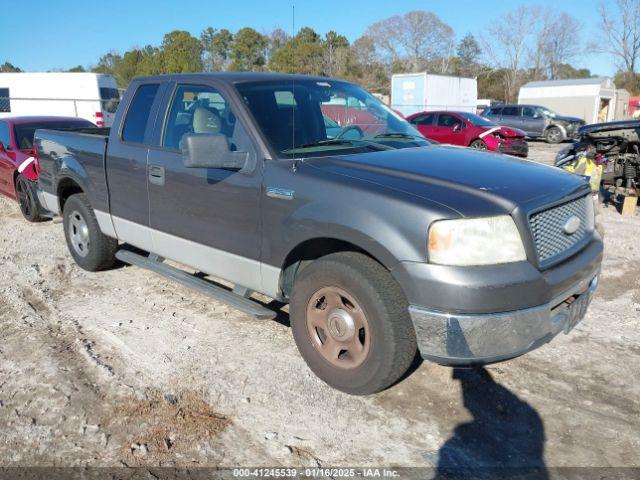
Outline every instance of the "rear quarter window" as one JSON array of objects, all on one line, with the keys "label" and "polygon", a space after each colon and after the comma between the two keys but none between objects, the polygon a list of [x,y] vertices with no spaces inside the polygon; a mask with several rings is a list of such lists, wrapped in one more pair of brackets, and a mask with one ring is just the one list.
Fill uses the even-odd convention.
[{"label": "rear quarter window", "polygon": [[159,84],[147,84],[139,87],[136,92],[127,112],[122,131],[121,137],[123,141],[135,143],[144,143],[145,135],[154,101],[159,88]]}]

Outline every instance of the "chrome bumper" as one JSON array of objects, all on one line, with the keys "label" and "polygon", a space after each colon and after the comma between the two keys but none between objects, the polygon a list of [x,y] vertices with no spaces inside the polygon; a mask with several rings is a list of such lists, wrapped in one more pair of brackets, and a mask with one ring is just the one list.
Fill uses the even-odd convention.
[{"label": "chrome bumper", "polygon": [[597,288],[599,272],[595,272],[547,304],[536,307],[515,311],[491,314],[459,314],[436,312],[417,306],[410,306],[409,310],[416,332],[419,349],[423,357],[447,365],[467,365],[491,363],[519,356],[548,342],[563,330],[566,335],[583,318]]}]

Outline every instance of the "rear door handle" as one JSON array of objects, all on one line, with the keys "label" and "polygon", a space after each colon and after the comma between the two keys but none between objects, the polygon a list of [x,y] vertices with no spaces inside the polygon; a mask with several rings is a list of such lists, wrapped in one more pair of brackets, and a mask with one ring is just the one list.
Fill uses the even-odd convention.
[{"label": "rear door handle", "polygon": [[148,178],[150,183],[160,186],[164,186],[165,182],[165,171],[164,167],[155,165],[149,165],[148,170]]}]

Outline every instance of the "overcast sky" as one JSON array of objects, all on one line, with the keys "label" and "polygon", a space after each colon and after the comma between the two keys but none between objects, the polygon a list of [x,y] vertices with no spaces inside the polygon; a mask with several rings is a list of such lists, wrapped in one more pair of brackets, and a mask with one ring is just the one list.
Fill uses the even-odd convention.
[{"label": "overcast sky", "polygon": [[[87,67],[95,64],[100,55],[112,50],[122,53],[133,46],[158,45],[166,32],[177,29],[187,30],[197,37],[204,27],[227,28],[232,31],[245,26],[250,26],[265,34],[277,26],[291,33],[292,5],[296,7],[296,27],[309,26],[322,34],[332,29],[347,36],[351,42],[364,33],[368,25],[384,18],[417,9],[433,11],[445,22],[453,27],[459,39],[470,31],[476,36],[503,13],[519,4],[535,4],[546,5],[571,14],[582,24],[581,38],[583,42],[592,41],[597,36],[598,0],[528,1],[518,0],[303,0],[295,2],[267,0],[179,0],[107,0],[99,3],[88,0],[21,0],[8,3],[3,10],[3,24],[0,28],[0,64],[7,60],[25,71],[41,71],[53,69],[67,69],[79,64]],[[588,68],[595,74],[612,75],[616,69],[613,59],[606,55],[587,54],[574,61],[574,66]]]}]

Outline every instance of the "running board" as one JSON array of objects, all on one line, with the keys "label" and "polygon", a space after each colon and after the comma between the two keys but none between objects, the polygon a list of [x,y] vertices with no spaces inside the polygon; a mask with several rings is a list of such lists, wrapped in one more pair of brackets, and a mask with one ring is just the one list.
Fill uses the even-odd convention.
[{"label": "running board", "polygon": [[239,310],[260,319],[271,319],[276,317],[277,313],[240,294],[235,293],[213,283],[179,269],[163,263],[163,259],[151,254],[147,257],[127,250],[121,249],[116,252],[116,258],[122,262],[140,267],[161,275],[202,293]]}]

